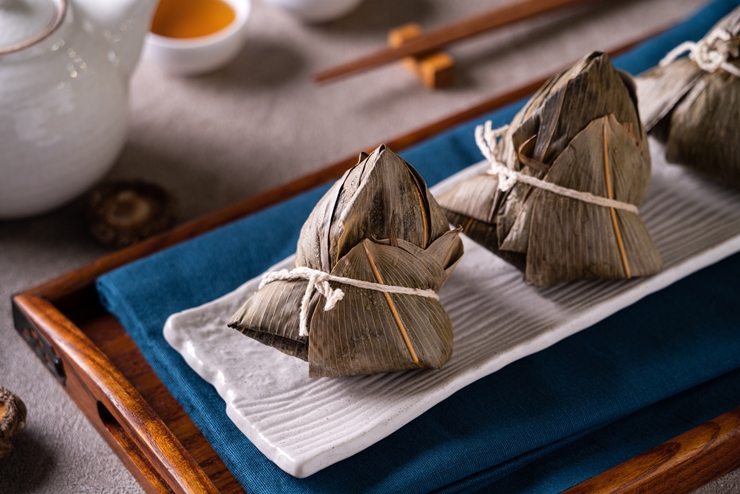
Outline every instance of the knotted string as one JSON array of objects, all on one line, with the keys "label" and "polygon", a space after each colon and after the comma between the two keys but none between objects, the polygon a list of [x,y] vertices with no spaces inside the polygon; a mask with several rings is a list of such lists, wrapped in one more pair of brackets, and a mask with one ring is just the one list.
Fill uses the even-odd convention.
[{"label": "knotted string", "polygon": [[476,143],[484,156],[489,162],[491,166],[487,173],[498,177],[498,188],[502,191],[507,191],[518,181],[556,194],[599,206],[623,210],[639,215],[639,210],[635,205],[560,186],[514,170],[504,165],[503,152],[502,148],[503,138],[508,130],[508,125],[496,129],[492,129],[491,121],[487,121],[484,125],[477,126],[475,132]]},{"label": "knotted string", "polygon": [[730,58],[740,56],[740,48],[730,32],[724,29],[718,28],[708,34],[698,42],[687,41],[682,43],[669,52],[659,63],[659,67],[664,67],[686,52],[689,52],[689,59],[706,72],[712,73],[720,69],[740,78],[740,68],[728,62]]},{"label": "knotted string", "polygon": [[306,289],[301,302],[299,336],[308,336],[308,309],[314,290],[326,298],[324,310],[328,311],[333,309],[339,301],[344,298],[344,292],[339,288],[334,289],[330,286],[329,281],[342,284],[381,292],[419,296],[439,300],[438,294],[433,289],[421,289],[381,284],[332,275],[326,272],[305,267],[297,267],[290,271],[284,270],[266,273],[263,277],[259,287],[260,290],[266,285],[275,281],[293,281],[304,280],[308,281]]}]

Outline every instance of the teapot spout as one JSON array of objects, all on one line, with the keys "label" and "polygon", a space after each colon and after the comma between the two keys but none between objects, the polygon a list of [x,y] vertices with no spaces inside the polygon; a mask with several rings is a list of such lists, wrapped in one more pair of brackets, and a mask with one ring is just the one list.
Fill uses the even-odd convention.
[{"label": "teapot spout", "polygon": [[133,71],[139,59],[146,34],[149,30],[151,22],[158,0],[75,0],[76,4],[86,12],[99,26],[115,57],[114,61],[123,77],[128,79]]}]

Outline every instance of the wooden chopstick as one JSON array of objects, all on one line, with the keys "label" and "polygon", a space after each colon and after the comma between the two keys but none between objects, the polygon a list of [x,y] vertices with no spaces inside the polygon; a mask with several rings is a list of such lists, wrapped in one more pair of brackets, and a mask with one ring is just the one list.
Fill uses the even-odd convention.
[{"label": "wooden chopstick", "polygon": [[547,12],[585,2],[587,0],[528,0],[523,2],[490,11],[482,15],[466,19],[432,31],[395,48],[388,48],[347,63],[315,73],[314,82],[326,82],[340,78],[406,57],[425,53],[450,43],[466,38],[509,24],[530,18]]}]

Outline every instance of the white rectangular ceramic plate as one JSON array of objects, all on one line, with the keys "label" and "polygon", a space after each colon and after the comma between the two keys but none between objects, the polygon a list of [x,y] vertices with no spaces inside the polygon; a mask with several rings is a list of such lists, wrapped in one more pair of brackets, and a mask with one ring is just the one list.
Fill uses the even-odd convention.
[{"label": "white rectangular ceramic plate", "polygon": [[[524,283],[521,273],[465,237],[465,254],[439,295],[452,320],[454,331],[454,352],[450,361],[439,371],[415,371],[360,377],[308,379],[308,363],[289,356],[246,337],[226,325],[232,314],[256,290],[260,278],[252,279],[233,292],[208,304],[174,314],[166,322],[164,333],[167,340],[202,378],[214,385],[226,403],[227,414],[237,427],[271,460],[290,475],[306,477],[379,441],[456,391],[518,359],[541,350],[601,320],[653,292],[740,250],[740,194],[698,178],[685,169],[664,163],[662,147],[652,140],[653,172],[648,197],[640,209],[643,218],[664,260],[664,271],[652,277],[628,280],[575,282],[541,289]],[[431,189],[437,195],[463,179],[484,170],[487,164],[476,164]],[[292,257],[272,269],[291,268]]]}]

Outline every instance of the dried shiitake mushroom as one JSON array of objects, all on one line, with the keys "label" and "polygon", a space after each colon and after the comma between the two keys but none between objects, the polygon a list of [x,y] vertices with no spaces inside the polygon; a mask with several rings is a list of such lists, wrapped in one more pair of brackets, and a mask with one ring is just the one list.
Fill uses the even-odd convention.
[{"label": "dried shiitake mushroom", "polygon": [[93,237],[103,245],[119,248],[130,245],[172,227],[176,221],[177,207],[176,201],[172,195],[160,186],[142,181],[121,181],[102,185],[93,191],[88,208],[88,222],[89,230]]},{"label": "dried shiitake mushroom", "polygon": [[12,438],[22,431],[25,425],[27,412],[26,407],[22,400],[17,396],[5,388],[0,386],[0,460],[8,455],[13,451]]}]

